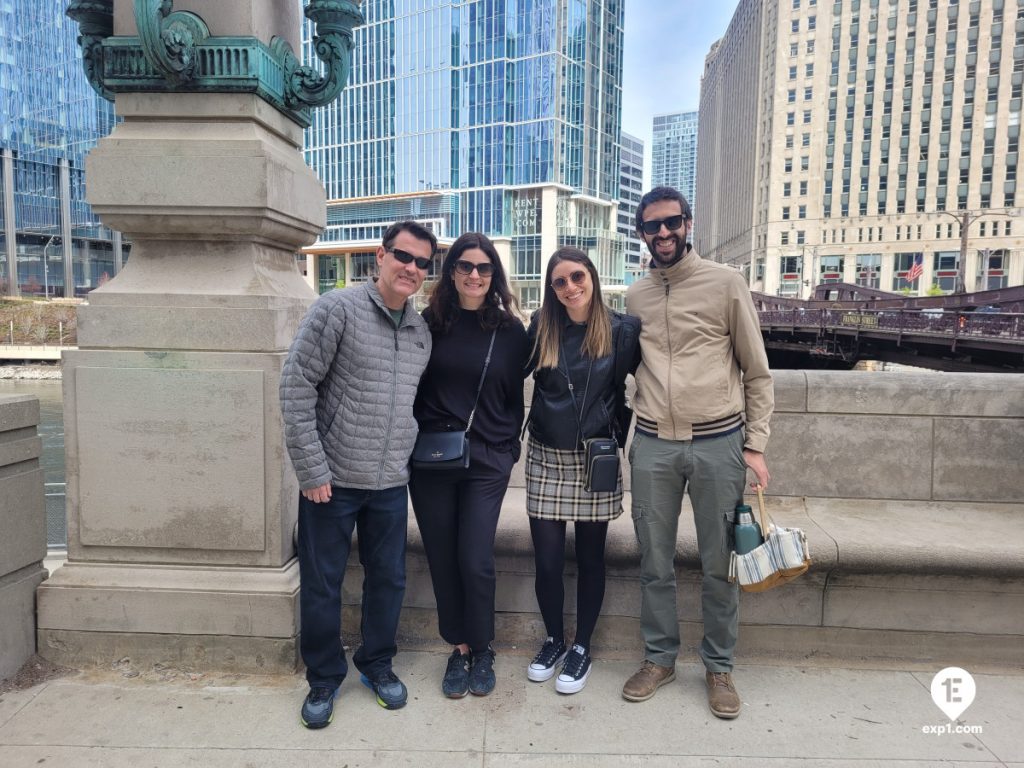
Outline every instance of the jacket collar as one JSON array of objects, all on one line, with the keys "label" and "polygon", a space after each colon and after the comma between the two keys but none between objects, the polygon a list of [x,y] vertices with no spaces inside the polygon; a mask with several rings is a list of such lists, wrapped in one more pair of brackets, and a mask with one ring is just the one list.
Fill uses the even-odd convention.
[{"label": "jacket collar", "polygon": [[650,265],[650,276],[658,282],[676,283],[685,280],[697,270],[702,259],[697,253],[693,246],[689,245],[687,250],[682,259],[669,267],[662,267],[652,258]]},{"label": "jacket collar", "polygon": [[[390,310],[385,303],[381,294],[377,286],[377,277],[374,277],[365,283],[367,293],[373,303],[390,319]],[[402,320],[399,326],[400,327],[414,323],[412,316],[416,314],[411,299],[407,299],[405,305]]]}]

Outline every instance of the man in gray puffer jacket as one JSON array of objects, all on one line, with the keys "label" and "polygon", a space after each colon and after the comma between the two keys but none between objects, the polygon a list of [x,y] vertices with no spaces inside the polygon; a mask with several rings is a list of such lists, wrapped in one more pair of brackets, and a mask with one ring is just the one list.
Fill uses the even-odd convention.
[{"label": "man in gray puffer jacket", "polygon": [[310,689],[302,707],[301,720],[308,728],[324,728],[333,718],[333,703],[348,668],[340,637],[341,586],[354,528],[358,530],[359,555],[363,568],[361,644],[352,657],[364,684],[373,690],[380,705],[393,710],[405,705],[408,691],[392,670],[398,621],[405,588],[408,462],[418,432],[412,405],[431,350],[431,335],[409,298],[420,289],[437,246],[433,233],[413,221],[403,221],[390,226],[376,255],[379,276],[373,282],[325,294],[315,302],[300,325],[283,370],[280,391],[287,447],[299,482],[298,554],[300,569],[301,650]]}]

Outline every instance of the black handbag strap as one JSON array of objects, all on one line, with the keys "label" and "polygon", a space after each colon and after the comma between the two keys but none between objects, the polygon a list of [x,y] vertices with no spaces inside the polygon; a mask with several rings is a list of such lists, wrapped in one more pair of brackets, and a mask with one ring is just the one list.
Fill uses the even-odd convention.
[{"label": "black handbag strap", "polygon": [[582,412],[586,404],[593,365],[593,358],[591,358],[588,370],[583,397],[583,405],[578,407],[574,392],[574,385],[570,375],[567,361],[565,364],[565,370],[561,371],[566,378],[569,392],[573,405],[573,410],[577,423],[578,428],[576,445],[580,445],[582,441]]},{"label": "black handbag strap", "polygon": [[468,436],[471,427],[477,406],[491,358],[497,331],[495,328],[492,333],[488,350],[474,400],[474,404],[469,416],[465,432]]}]

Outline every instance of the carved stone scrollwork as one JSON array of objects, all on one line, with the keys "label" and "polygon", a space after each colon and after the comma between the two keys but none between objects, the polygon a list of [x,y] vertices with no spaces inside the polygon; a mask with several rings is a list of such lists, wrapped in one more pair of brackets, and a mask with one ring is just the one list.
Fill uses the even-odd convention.
[{"label": "carved stone scrollwork", "polygon": [[135,17],[143,52],[150,64],[170,82],[177,85],[191,81],[195,75],[196,57],[196,46],[209,37],[209,31],[204,21],[197,15],[184,11],[170,12],[174,0],[134,0]]},{"label": "carved stone scrollwork", "polygon": [[78,42],[82,50],[84,71],[91,86],[103,98],[113,102],[114,95],[105,86],[103,80],[104,69],[103,60],[103,41],[113,33],[113,0],[70,0],[65,14],[78,23],[80,31]]},{"label": "carved stone scrollwork", "polygon": [[285,79],[285,100],[289,107],[304,105],[316,107],[325,105],[335,99],[347,83],[351,62],[351,54],[353,47],[353,28],[363,23],[364,18],[357,4],[349,0],[312,0],[304,7],[304,13],[315,25],[314,45],[317,55],[325,64],[326,70],[323,75],[311,67],[302,66],[285,40],[276,37],[271,47],[283,63]]}]

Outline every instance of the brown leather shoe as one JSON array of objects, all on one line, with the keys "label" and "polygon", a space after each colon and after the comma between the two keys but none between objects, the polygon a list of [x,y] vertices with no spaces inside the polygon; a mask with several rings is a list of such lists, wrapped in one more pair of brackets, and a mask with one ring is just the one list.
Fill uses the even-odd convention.
[{"label": "brown leather shoe", "polygon": [[715,673],[708,671],[706,677],[709,707],[714,715],[723,719],[733,719],[739,716],[741,705],[740,698],[732,681],[731,673]]},{"label": "brown leather shoe", "polygon": [[626,700],[636,702],[644,701],[651,698],[659,687],[670,682],[675,679],[675,668],[660,666],[648,660],[644,660],[639,670],[628,679],[623,688],[622,695]]}]

